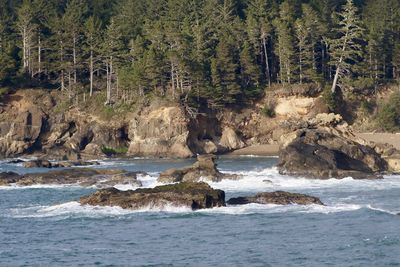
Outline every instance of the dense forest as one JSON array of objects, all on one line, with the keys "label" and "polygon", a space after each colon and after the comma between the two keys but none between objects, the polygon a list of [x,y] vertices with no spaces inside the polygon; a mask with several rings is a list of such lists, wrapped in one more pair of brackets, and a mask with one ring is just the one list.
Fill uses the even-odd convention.
[{"label": "dense forest", "polygon": [[121,101],[128,101],[150,94],[180,99],[192,103],[203,103],[216,107],[239,104],[256,97],[267,88],[275,84],[316,84],[334,93],[338,88],[362,91],[400,79],[400,0],[192,0],[0,0],[0,83],[4,86],[23,82],[62,90],[71,98],[83,94],[90,98],[97,91],[106,92],[106,106]]}]

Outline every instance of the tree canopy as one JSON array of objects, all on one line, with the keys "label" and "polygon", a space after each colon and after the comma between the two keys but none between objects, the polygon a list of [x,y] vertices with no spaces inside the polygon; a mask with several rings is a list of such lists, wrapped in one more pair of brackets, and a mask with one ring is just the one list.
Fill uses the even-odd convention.
[{"label": "tree canopy", "polygon": [[205,103],[211,106],[240,105],[255,97],[273,83],[289,84],[304,83],[314,83],[332,85],[332,92],[338,87],[353,86],[357,81],[373,86],[400,79],[400,2],[396,0],[184,0],[123,0],[119,1],[89,0],[0,0],[0,84],[6,84],[23,79],[34,84],[46,84],[67,92],[70,98],[83,92],[91,95],[97,91],[107,92],[107,106],[115,102],[151,94]]}]

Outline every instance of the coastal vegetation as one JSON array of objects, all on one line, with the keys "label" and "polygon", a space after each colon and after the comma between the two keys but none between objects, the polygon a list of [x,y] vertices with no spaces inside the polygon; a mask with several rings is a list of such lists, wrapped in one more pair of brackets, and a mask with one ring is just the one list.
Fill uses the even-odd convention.
[{"label": "coastal vegetation", "polygon": [[242,106],[261,96],[265,89],[276,83],[286,86],[311,83],[330,88],[333,95],[339,90],[363,95],[372,93],[383,84],[394,83],[400,79],[400,3],[396,0],[284,0],[168,0],[156,1],[130,0],[116,1],[94,0],[62,0],[58,1],[40,0],[0,0],[0,82],[3,86],[30,87],[41,87],[59,89],[63,96],[75,103],[85,102],[100,91],[104,97],[104,104],[113,109],[116,104],[133,102],[152,96],[165,97],[179,102],[191,112],[196,112],[199,107],[220,108],[228,106]]}]

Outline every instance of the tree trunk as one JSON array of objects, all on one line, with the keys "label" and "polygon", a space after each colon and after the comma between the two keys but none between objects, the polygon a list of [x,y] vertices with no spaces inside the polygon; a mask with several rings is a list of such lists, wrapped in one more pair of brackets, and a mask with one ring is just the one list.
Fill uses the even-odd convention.
[{"label": "tree trunk", "polygon": [[340,66],[343,60],[343,57],[340,57],[339,63],[336,69],[336,70],[332,86],[331,91],[333,95],[336,91],[336,88],[340,72],[340,68],[341,68]]},{"label": "tree trunk", "polygon": [[77,63],[76,46],[76,38],[74,35],[73,40],[73,63],[74,79],[74,84],[78,83],[77,82],[77,71],[76,67]]},{"label": "tree trunk", "polygon": [[271,77],[269,63],[269,59],[266,43],[266,38],[262,38],[263,44],[264,53],[265,57],[266,76],[266,77],[268,81],[268,86],[271,86]]},{"label": "tree trunk", "polygon": [[90,98],[93,94],[93,90],[94,70],[93,53],[93,49],[91,47],[90,56]]},{"label": "tree trunk", "polygon": [[175,83],[175,68],[173,63],[171,61],[171,74],[172,90],[172,94],[174,100],[175,98],[175,94],[176,90]]},{"label": "tree trunk", "polygon": [[302,57],[302,53],[303,49],[302,45],[299,45],[299,78],[300,80],[299,81],[301,85],[303,80],[302,66],[303,62]]},{"label": "tree trunk", "polygon": [[41,41],[40,32],[38,35],[38,77],[40,80],[41,76],[41,71],[42,73],[41,64]]}]

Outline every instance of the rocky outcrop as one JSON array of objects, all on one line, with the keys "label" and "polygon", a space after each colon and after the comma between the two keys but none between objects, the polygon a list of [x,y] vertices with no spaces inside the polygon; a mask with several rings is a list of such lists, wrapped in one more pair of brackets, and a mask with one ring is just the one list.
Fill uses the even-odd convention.
[{"label": "rocky outcrop", "polygon": [[16,173],[12,172],[1,172],[0,175],[0,186],[6,186],[13,183],[17,183],[16,182],[20,177],[20,175]]},{"label": "rocky outcrop", "polygon": [[290,175],[321,179],[352,177],[356,179],[370,179],[379,178],[380,173],[388,170],[387,162],[370,146],[359,143],[345,124],[339,125],[338,117],[330,115],[331,120],[319,120],[306,123],[307,128],[301,128],[288,135],[282,137],[283,140],[280,153],[279,169],[280,173]]},{"label": "rocky outcrop", "polygon": [[309,205],[311,204],[324,205],[319,198],[297,193],[292,193],[281,191],[271,192],[259,193],[252,197],[245,197],[231,198],[227,203],[231,205],[241,205],[253,203],[260,204],[265,204],[288,205],[292,204],[303,205]]},{"label": "rocky outcrop", "polygon": [[197,182],[203,180],[215,182],[219,182],[224,179],[240,179],[241,177],[237,175],[228,174],[224,174],[219,171],[215,162],[217,156],[211,155],[198,155],[196,163],[189,167],[180,169],[170,169],[161,173],[157,181],[161,183],[191,182]]},{"label": "rocky outcrop", "polygon": [[143,111],[140,115],[140,117],[132,119],[129,130],[129,134],[131,142],[129,147],[128,154],[138,156],[173,157],[186,158],[194,155],[188,146],[188,137],[189,135],[188,120],[181,108],[173,106],[169,107],[150,108]]},{"label": "rocky outcrop", "polygon": [[215,190],[205,183],[182,182],[178,184],[159,186],[152,189],[138,189],[134,191],[120,191],[114,188],[100,190],[88,196],[83,197],[79,200],[82,205],[102,206],[117,206],[122,208],[135,210],[148,208],[151,209],[161,209],[172,206],[175,207],[185,207],[194,210],[225,206],[225,193],[220,190]]},{"label": "rocky outcrop", "polygon": [[40,159],[36,160],[27,161],[23,163],[23,167],[28,168],[66,168],[84,166],[88,166],[99,165],[99,163],[95,161],[69,161],[51,162],[47,160]]},{"label": "rocky outcrop", "polygon": [[16,184],[21,186],[42,185],[70,185],[91,186],[95,186],[101,188],[113,186],[119,184],[127,184],[138,187],[142,186],[141,182],[137,179],[137,175],[143,173],[133,172],[129,172],[122,170],[106,170],[100,169],[78,168],[74,168],[72,169],[52,171],[44,173],[35,173],[20,175],[13,173],[4,173],[0,175],[0,185],[7,185]]}]

